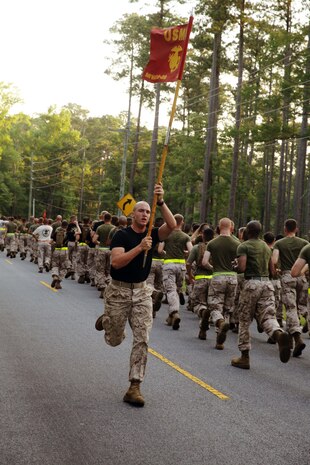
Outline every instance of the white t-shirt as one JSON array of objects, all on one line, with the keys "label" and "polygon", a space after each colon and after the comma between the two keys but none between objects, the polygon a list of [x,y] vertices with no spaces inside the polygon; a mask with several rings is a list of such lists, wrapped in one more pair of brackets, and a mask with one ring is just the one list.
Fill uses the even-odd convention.
[{"label": "white t-shirt", "polygon": [[42,241],[47,242],[51,240],[51,236],[53,229],[50,225],[42,225],[35,229],[35,230],[33,234],[38,237],[38,241]]}]

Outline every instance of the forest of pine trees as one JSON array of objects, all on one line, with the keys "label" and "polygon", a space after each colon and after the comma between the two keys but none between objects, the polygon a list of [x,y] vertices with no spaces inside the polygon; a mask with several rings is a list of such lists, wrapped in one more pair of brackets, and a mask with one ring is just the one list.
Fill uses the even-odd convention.
[{"label": "forest of pine trees", "polygon": [[[310,159],[308,147],[309,136],[310,78],[310,4],[308,0],[196,0],[194,23],[164,175],[165,197],[172,211],[184,214],[187,223],[207,221],[215,225],[222,216],[230,216],[237,228],[253,218],[261,221],[264,229],[280,233],[286,217],[297,218],[302,236],[310,235]],[[70,102],[59,111],[53,106],[34,118],[22,113],[12,114],[17,98],[11,85],[0,81],[0,214],[26,217],[34,210],[39,217],[45,209],[50,218],[59,213],[66,217],[72,213],[95,218],[102,209],[117,212],[116,203],[119,199],[122,173],[125,193],[129,192],[137,199],[150,200],[167,128],[160,126],[160,116],[173,97],[174,83],[152,85],[141,80],[141,73],[148,60],[150,30],[153,26],[164,27],[186,23],[189,19],[178,16],[178,1],[158,0],[152,13],[140,15],[137,1],[137,13],[123,16],[112,28],[109,42],[116,54],[108,71],[113,79],[120,80],[128,90],[128,112],[117,116],[90,117],[88,110]],[[147,112],[154,115],[154,127],[148,128],[141,124],[141,118]],[[131,109],[132,98],[139,103],[137,115]]]}]

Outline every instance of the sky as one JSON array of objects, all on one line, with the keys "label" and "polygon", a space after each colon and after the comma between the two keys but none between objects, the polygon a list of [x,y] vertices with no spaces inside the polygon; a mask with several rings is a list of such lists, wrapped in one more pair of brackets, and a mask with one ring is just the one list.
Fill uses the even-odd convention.
[{"label": "sky", "polygon": [[[141,4],[130,4],[128,0],[115,0],[111,2],[107,0],[0,0],[0,81],[13,84],[24,103],[13,106],[13,113],[21,111],[29,115],[46,112],[51,105],[56,105],[57,110],[69,103],[75,103],[88,110],[90,116],[101,116],[107,114],[117,115],[128,108],[127,81],[117,82],[103,72],[109,65],[108,56],[114,56],[111,47],[103,42],[109,38],[109,28],[126,13],[137,12],[141,14]],[[149,110],[144,109],[144,122],[150,127],[153,116]],[[148,0],[151,6],[156,5],[156,0]],[[133,115],[137,103],[133,102]]]}]

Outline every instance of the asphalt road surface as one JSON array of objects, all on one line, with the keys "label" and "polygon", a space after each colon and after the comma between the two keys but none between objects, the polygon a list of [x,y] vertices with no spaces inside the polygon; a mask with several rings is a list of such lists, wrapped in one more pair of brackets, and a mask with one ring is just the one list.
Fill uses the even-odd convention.
[{"label": "asphalt road surface", "polygon": [[128,327],[127,337],[121,346],[114,348],[105,345],[102,334],[94,329],[95,320],[102,312],[103,304],[96,289],[70,280],[64,280],[62,291],[55,291],[50,288],[51,277],[49,273],[38,274],[37,267],[27,260],[8,259],[1,252],[0,264],[0,465],[249,465],[310,465],[310,341],[307,334],[305,340],[307,347],[301,357],[282,364],[278,357],[277,347],[266,343],[267,335],[258,333],[252,324],[251,370],[241,370],[230,366],[231,357],[239,355],[236,335],[229,332],[224,351],[214,350],[215,338],[214,328],[209,329],[207,342],[198,340],[198,318],[182,306],[180,331],[174,331],[164,324],[168,306],[163,305],[154,321],[146,377],[141,389],[146,401],[145,408],[136,408],[121,401],[128,386],[128,373],[131,333]]}]

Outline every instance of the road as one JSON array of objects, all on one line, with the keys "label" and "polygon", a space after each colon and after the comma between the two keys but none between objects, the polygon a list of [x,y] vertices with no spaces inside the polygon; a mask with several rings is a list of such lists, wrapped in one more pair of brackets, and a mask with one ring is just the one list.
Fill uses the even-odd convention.
[{"label": "road", "polygon": [[195,315],[182,308],[180,331],[174,331],[164,324],[168,306],[163,305],[154,321],[146,377],[141,389],[146,401],[145,408],[136,408],[124,403],[122,398],[128,386],[128,371],[131,336],[129,327],[126,338],[121,346],[113,349],[104,343],[102,334],[94,329],[95,320],[102,312],[103,303],[97,290],[86,284],[65,280],[62,291],[55,291],[48,286],[52,279],[48,273],[38,274],[36,266],[26,260],[8,259],[1,253],[0,260],[0,465],[263,465],[310,465],[310,426],[309,417],[310,395],[310,340],[306,339],[307,346],[302,357],[283,364],[278,359],[277,347],[266,343],[267,335],[257,333],[254,323],[250,370],[241,370],[230,366],[231,357],[239,354],[236,335],[230,332],[223,351],[214,350],[215,336],[213,327],[209,332],[207,341],[197,340],[198,321]]}]

